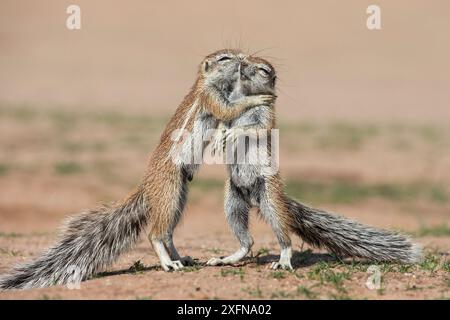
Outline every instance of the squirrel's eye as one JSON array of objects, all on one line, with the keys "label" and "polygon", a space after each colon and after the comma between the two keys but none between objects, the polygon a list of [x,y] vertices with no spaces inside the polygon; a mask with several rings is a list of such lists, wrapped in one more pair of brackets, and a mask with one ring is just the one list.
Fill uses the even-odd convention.
[{"label": "squirrel's eye", "polygon": [[216,60],[219,62],[224,62],[232,59],[230,58],[232,57],[227,56],[223,56],[221,57],[220,57]]},{"label": "squirrel's eye", "polygon": [[266,69],[262,68],[259,68],[258,71],[261,76],[265,77],[269,77],[269,73]]}]

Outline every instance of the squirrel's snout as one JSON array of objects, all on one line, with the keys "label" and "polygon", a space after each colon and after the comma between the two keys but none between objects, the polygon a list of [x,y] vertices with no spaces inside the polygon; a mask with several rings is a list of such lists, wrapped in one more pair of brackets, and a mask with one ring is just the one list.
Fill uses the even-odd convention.
[{"label": "squirrel's snout", "polygon": [[239,64],[239,69],[240,79],[243,80],[250,80],[250,71],[249,69],[250,65],[244,61],[241,61]]},{"label": "squirrel's snout", "polygon": [[247,73],[246,70],[248,66],[248,65],[242,63],[239,65],[239,69],[240,79],[243,80],[249,80],[250,78]]}]

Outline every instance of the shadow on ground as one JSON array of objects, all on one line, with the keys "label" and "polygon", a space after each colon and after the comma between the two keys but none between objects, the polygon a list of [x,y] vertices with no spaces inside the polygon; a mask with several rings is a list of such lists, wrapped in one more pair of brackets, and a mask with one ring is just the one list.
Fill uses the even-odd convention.
[{"label": "shadow on ground", "polygon": [[[323,262],[329,263],[333,262],[350,263],[349,261],[342,260],[331,254],[323,253],[314,253],[310,250],[304,251],[294,251],[291,262],[294,269],[311,266]],[[99,278],[127,274],[133,274],[151,271],[162,270],[160,264],[147,266],[141,263],[141,261],[137,261],[127,269],[104,272],[99,274],[94,278]],[[278,261],[280,256],[272,254],[267,254],[265,255],[260,255],[244,258],[241,262],[231,265],[232,266],[240,267],[254,264],[262,266],[264,265],[268,265],[273,262]],[[206,261],[200,261],[194,258],[190,264],[185,264],[185,271],[192,271],[192,269],[200,270],[207,267]]]}]

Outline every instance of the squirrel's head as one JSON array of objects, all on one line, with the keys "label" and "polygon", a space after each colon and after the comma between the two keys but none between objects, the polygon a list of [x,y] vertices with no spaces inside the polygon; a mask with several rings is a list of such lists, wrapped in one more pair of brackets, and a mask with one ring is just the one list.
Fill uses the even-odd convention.
[{"label": "squirrel's head", "polygon": [[276,73],[274,67],[267,61],[261,58],[245,54],[239,50],[225,49],[216,52],[207,56],[202,63],[200,69],[200,73],[205,85],[212,86],[219,90],[223,94],[225,98],[232,100],[236,99],[243,95],[275,94],[275,89]]}]

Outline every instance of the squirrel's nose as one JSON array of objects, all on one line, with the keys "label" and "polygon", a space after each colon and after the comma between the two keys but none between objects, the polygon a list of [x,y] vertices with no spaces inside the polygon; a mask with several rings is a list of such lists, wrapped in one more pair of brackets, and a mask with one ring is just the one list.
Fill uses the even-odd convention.
[{"label": "squirrel's nose", "polygon": [[247,74],[246,73],[246,69],[248,66],[246,63],[242,62],[239,65],[239,71],[241,80],[248,80],[249,78]]}]

